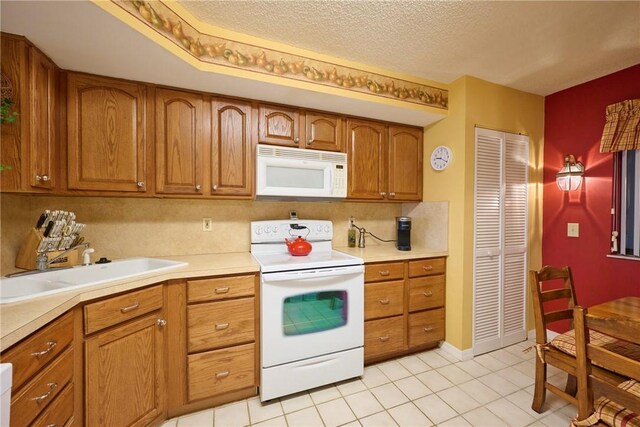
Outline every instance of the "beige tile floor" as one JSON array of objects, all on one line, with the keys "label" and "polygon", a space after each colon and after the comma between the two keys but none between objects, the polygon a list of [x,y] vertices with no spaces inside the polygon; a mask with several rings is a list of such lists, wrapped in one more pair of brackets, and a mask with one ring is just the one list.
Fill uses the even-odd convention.
[{"label": "beige tile floor", "polygon": [[[330,426],[529,426],[567,427],[576,413],[576,408],[548,392],[543,414],[538,414],[530,409],[533,391],[535,351],[522,351],[533,345],[531,340],[476,357],[472,360],[461,362],[441,348],[384,362],[366,367],[362,377],[274,400],[264,405],[256,397],[169,420],[162,427],[213,426],[218,427],[251,426],[301,427]],[[567,374],[549,366],[550,382],[563,387]]]}]

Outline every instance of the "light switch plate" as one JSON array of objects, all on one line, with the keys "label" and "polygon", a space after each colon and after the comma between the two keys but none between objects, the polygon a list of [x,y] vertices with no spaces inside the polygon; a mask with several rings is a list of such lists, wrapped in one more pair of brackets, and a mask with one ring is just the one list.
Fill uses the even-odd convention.
[{"label": "light switch plate", "polygon": [[568,223],[567,226],[567,236],[570,237],[579,237],[579,223]]},{"label": "light switch plate", "polygon": [[212,231],[212,219],[210,218],[203,218],[202,227],[202,231],[208,232]]}]

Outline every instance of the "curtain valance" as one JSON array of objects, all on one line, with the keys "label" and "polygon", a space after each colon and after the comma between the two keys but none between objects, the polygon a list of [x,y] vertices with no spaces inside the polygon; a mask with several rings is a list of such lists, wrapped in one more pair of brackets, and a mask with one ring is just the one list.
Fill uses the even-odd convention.
[{"label": "curtain valance", "polygon": [[625,150],[633,150],[640,149],[640,99],[634,99],[632,100],[627,100],[607,106],[606,115],[606,121],[603,132],[601,141],[600,152],[613,152]]}]

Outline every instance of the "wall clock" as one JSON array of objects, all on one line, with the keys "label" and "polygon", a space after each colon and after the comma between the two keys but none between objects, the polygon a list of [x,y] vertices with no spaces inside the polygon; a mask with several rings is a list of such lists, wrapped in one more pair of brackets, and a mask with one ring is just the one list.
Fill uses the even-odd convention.
[{"label": "wall clock", "polygon": [[431,165],[433,169],[437,171],[441,171],[445,169],[450,163],[453,155],[452,151],[449,147],[445,146],[437,146],[433,151],[431,155]]}]

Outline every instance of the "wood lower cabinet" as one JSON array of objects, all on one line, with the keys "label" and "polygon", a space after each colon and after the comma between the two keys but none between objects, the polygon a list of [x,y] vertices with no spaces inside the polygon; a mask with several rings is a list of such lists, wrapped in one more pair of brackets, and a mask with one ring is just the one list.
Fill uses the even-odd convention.
[{"label": "wood lower cabinet", "polygon": [[68,189],[74,190],[115,191],[122,192],[145,193],[147,189],[146,89],[144,85],[107,78],[73,73],[69,73],[67,84],[67,133]]},{"label": "wood lower cabinet", "polygon": [[365,363],[371,363],[435,346],[445,338],[445,257],[394,262],[372,263],[365,264]]},{"label": "wood lower cabinet", "polygon": [[168,307],[169,335],[170,352],[168,362],[173,368],[168,371],[169,388],[174,391],[168,396],[169,413],[170,417],[243,398],[257,395],[259,360],[258,342],[259,318],[259,295],[257,291],[259,280],[256,274],[239,275],[193,279],[169,282],[167,298],[171,303]]},{"label": "wood lower cabinet", "polygon": [[250,103],[230,100],[219,100],[213,99],[211,103],[211,194],[215,196],[238,196],[248,198],[252,197],[254,185],[254,168],[252,114],[252,107]]},{"label": "wood lower cabinet", "polygon": [[155,129],[156,175],[156,192],[163,194],[203,195],[205,191],[203,179],[205,162],[205,141],[208,136],[208,128],[205,127],[203,98],[201,94],[164,89],[156,89],[155,94]]},{"label": "wood lower cabinet", "polygon": [[[91,426],[143,426],[164,419],[166,412],[165,363],[165,332],[162,306],[149,313],[144,310],[145,304],[137,299],[144,290],[103,300],[85,306],[85,330],[94,330],[88,323],[94,315],[90,313],[105,313],[111,311],[125,315],[132,320],[116,320],[100,329],[97,333],[85,337],[85,424]],[[162,291],[162,285],[149,288],[153,292]]]},{"label": "wood lower cabinet", "polygon": [[64,424],[74,417],[74,394],[73,390],[74,378],[74,314],[70,312],[62,316],[2,353],[0,359],[1,363],[13,363],[11,411],[11,426]]}]

